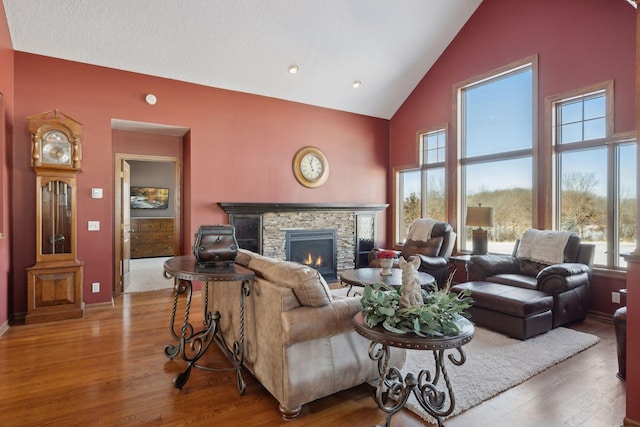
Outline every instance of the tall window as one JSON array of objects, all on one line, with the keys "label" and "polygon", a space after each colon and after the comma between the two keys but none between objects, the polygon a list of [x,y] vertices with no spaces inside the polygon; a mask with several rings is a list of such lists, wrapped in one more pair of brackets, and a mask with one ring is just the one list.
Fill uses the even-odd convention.
[{"label": "tall window", "polygon": [[[488,247],[489,252],[510,253],[516,241],[526,229],[531,227],[533,215],[532,196],[533,180],[532,163],[533,131],[535,99],[533,91],[536,69],[534,60],[529,60],[483,78],[458,87],[458,136],[460,143],[460,216],[464,225],[467,206],[494,207],[494,226],[488,229],[489,240]],[[461,228],[462,234],[458,244],[461,249],[471,250],[471,227]]]},{"label": "tall window", "polygon": [[396,175],[397,212],[396,231],[396,243],[400,244],[405,240],[410,224],[417,218],[425,217],[445,221],[445,166],[447,126],[421,132],[418,136],[419,154],[419,168],[407,169],[398,171]]},{"label": "tall window", "polygon": [[555,155],[554,170],[556,178],[554,192],[556,209],[554,217],[556,228],[574,232],[584,241],[594,243],[596,248],[594,265],[610,268],[625,267],[624,260],[620,258],[620,253],[631,252],[635,246],[636,186],[636,145],[634,136],[613,135],[612,128],[613,83],[607,82],[568,95],[551,97],[548,102],[552,108],[552,141]]}]

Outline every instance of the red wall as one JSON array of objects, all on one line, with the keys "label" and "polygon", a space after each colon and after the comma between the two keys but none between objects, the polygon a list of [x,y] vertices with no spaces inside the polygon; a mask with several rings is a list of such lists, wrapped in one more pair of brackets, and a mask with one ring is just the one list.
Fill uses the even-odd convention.
[{"label": "red wall", "polygon": [[[455,137],[452,116],[455,84],[534,55],[538,55],[538,138],[541,146],[545,138],[544,117],[545,97],[608,80],[614,80],[615,121],[614,133],[635,131],[635,9],[624,1],[596,0],[542,0],[527,2],[508,0],[484,0],[463,28],[391,120],[390,127],[390,168],[416,164],[416,131],[444,123],[449,123],[451,148],[455,149]],[[625,280],[596,277],[594,281],[593,310],[611,314],[619,306],[611,304],[611,292],[625,287]],[[544,224],[544,215],[551,207],[545,205],[544,190],[550,178],[541,170],[538,227],[549,228],[552,224]],[[456,224],[456,212],[449,212],[449,222]]]},{"label": "red wall", "polygon": [[0,115],[0,232],[6,233],[8,237],[0,240],[0,330],[4,329],[8,324],[9,315],[12,311],[11,305],[10,268],[10,243],[12,235],[9,231],[10,223],[9,207],[10,193],[9,181],[10,159],[10,150],[13,124],[14,88],[14,56],[5,13],[4,6],[0,5],[0,92],[3,96],[3,107],[0,111],[4,111],[4,116]]},{"label": "red wall", "polygon": [[[29,138],[26,117],[56,108],[82,123],[84,128],[82,172],[78,176],[78,258],[84,261],[84,301],[89,304],[110,301],[113,279],[113,181],[112,118],[186,127],[190,129],[183,146],[183,236],[192,236],[200,224],[227,222],[227,216],[215,203],[222,201],[253,202],[386,203],[385,183],[387,175],[388,121],[270,98],[246,94],[16,52],[15,57],[15,108],[13,188],[13,229],[21,231],[21,238],[13,244],[14,295],[13,310],[20,313],[26,310],[26,268],[35,262],[34,234],[35,214],[35,175],[30,166]],[[296,150],[307,145],[319,146],[330,161],[330,176],[326,184],[318,189],[307,189],[296,183],[290,163]],[[100,232],[87,232],[86,225],[89,220],[101,220]],[[91,187],[104,188],[104,199],[90,199]],[[158,101],[154,107],[146,104],[143,97],[148,93],[156,94]],[[90,292],[92,282],[102,282],[102,292],[94,294]],[[185,237],[183,247],[186,253],[191,243]],[[385,236],[383,220],[380,235]]]}]

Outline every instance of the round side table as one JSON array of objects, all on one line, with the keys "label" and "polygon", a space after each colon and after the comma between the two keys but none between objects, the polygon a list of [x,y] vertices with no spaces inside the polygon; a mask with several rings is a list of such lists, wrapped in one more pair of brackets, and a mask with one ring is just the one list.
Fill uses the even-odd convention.
[{"label": "round side table", "polygon": [[[431,337],[421,337],[412,333],[402,334],[392,333],[379,326],[372,328],[368,327],[364,321],[362,311],[354,316],[354,329],[361,335],[371,341],[369,348],[369,355],[372,360],[377,361],[380,377],[376,388],[375,399],[379,408],[388,414],[382,427],[389,427],[391,416],[401,410],[412,392],[421,406],[436,419],[439,427],[445,426],[442,419],[451,414],[455,406],[455,397],[452,385],[445,366],[445,350],[457,350],[457,356],[449,353],[448,358],[453,365],[459,366],[465,363],[466,359],[462,346],[472,340],[474,333],[474,325],[469,321],[461,316],[457,323],[460,329],[460,334],[455,336]],[[409,373],[404,376],[398,368],[389,366],[390,347],[394,347],[417,350],[431,350],[434,356],[435,366],[433,373],[426,369],[419,372],[417,378],[413,373]],[[441,378],[444,382],[444,387],[437,388]]]},{"label": "round side table", "polygon": [[[244,299],[250,295],[250,282],[256,277],[254,272],[237,264],[218,266],[200,266],[193,255],[171,257],[164,264],[164,278],[177,280],[171,318],[170,331],[177,343],[165,346],[164,353],[170,360],[179,355],[187,362],[187,369],[174,379],[175,388],[182,388],[189,378],[192,367],[214,371],[220,371],[232,369],[236,371],[238,389],[241,396],[245,392],[246,384],[242,376],[241,370],[244,354]],[[213,312],[209,304],[209,284],[214,281],[239,282],[240,339],[229,348],[222,337],[219,328],[221,315],[218,311]],[[202,296],[205,316],[204,328],[199,330],[189,321],[190,308],[192,297],[192,281],[203,281],[203,292]],[[214,341],[232,363],[233,368],[210,368],[197,363]],[[180,326],[180,334],[176,333],[176,315],[179,295],[186,294],[186,305],[183,320]]]}]

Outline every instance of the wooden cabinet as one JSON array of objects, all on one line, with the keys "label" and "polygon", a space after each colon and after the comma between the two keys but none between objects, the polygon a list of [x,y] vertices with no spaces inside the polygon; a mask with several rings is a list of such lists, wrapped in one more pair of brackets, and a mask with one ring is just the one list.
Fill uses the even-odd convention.
[{"label": "wooden cabinet", "polygon": [[148,218],[131,218],[131,227],[130,242],[131,258],[159,257],[164,256],[174,256],[175,241],[174,218]]}]

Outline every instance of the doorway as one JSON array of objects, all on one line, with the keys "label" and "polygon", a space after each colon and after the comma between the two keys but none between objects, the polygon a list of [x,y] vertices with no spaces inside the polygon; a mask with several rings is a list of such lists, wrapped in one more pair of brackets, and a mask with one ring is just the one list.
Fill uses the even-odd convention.
[{"label": "doorway", "polygon": [[[189,129],[185,127],[111,119],[112,144],[114,155],[114,225],[113,229],[114,249],[113,269],[114,275],[112,292],[115,297],[123,293],[126,283],[136,279],[136,274],[146,276],[145,271],[158,270],[161,275],[163,259],[180,253],[181,234],[182,196],[181,192],[182,178],[182,157],[184,146],[189,140]],[[169,237],[165,234],[157,245],[151,249],[133,245],[134,251],[146,250],[150,252],[131,254],[132,220],[138,217],[150,218],[157,217],[161,220],[162,230],[173,234]],[[131,211],[131,186],[144,187],[169,190],[165,199],[159,204],[157,196],[150,199],[146,193],[141,198],[144,202],[155,206],[141,206],[137,203]],[[164,165],[164,172],[149,175],[144,179],[136,178],[136,164],[141,165]],[[150,263],[134,263],[132,271],[132,259],[149,259]],[[169,279],[151,279],[166,287]],[[130,166],[135,165],[132,182]]]},{"label": "doorway", "polygon": [[[114,296],[127,292],[138,292],[172,287],[174,285],[162,276],[162,265],[166,259],[179,253],[181,236],[180,227],[180,159],[172,157],[115,153],[116,170],[114,187],[115,201],[115,265]],[[159,200],[156,194],[159,190],[166,193],[162,203],[154,203]],[[146,203],[140,203],[140,199],[146,199]],[[140,169],[140,173],[136,174],[136,169]]]}]

